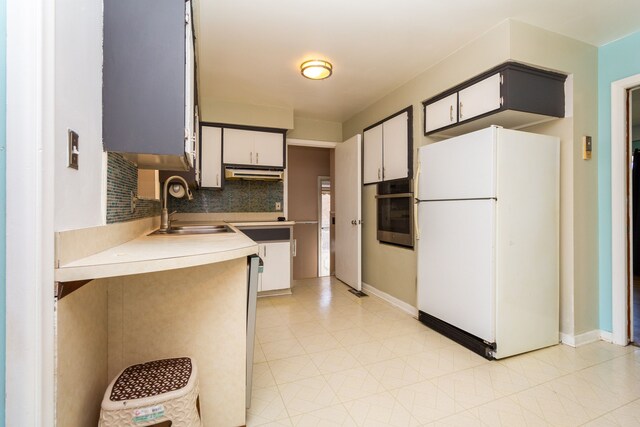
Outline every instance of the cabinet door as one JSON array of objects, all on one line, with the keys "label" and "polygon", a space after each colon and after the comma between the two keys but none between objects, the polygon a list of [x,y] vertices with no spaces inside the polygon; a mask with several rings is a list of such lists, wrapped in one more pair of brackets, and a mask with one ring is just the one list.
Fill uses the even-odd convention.
[{"label": "cabinet door", "polygon": [[194,109],[195,101],[195,87],[194,64],[195,63],[193,37],[191,22],[191,2],[188,0],[185,4],[186,9],[185,14],[188,23],[185,27],[185,156],[190,167],[193,167],[196,159],[196,152],[195,145],[196,141],[195,132],[195,113]]},{"label": "cabinet door", "polygon": [[363,183],[368,184],[382,181],[382,163],[383,141],[383,128],[382,124],[364,131],[364,138],[363,149],[364,153],[363,158]]},{"label": "cabinet door", "polygon": [[223,162],[226,164],[231,164],[250,165],[255,164],[254,141],[254,133],[255,132],[237,129],[223,129]]},{"label": "cabinet door", "polygon": [[383,123],[383,180],[390,180],[408,177],[408,113],[405,112],[388,120]]},{"label": "cabinet door", "polygon": [[218,127],[202,126],[201,144],[202,148],[201,155],[201,186],[211,188],[220,188],[222,180],[221,173],[221,161],[222,139],[222,129]]},{"label": "cabinet door", "polygon": [[291,255],[289,242],[276,242],[263,244],[263,258],[264,267],[262,275],[262,284],[261,291],[265,291],[290,288],[291,273]]},{"label": "cabinet door", "polygon": [[458,112],[458,105],[457,100],[458,94],[455,93],[447,97],[427,105],[425,109],[425,133],[427,133],[453,124],[457,122]]},{"label": "cabinet door", "polygon": [[283,134],[279,133],[265,132],[254,132],[255,164],[262,166],[283,167],[284,163],[284,139]]},{"label": "cabinet door", "polygon": [[493,75],[459,92],[459,104],[458,113],[459,121],[461,122],[497,109],[501,108],[501,98],[500,94],[501,80],[500,72]]}]

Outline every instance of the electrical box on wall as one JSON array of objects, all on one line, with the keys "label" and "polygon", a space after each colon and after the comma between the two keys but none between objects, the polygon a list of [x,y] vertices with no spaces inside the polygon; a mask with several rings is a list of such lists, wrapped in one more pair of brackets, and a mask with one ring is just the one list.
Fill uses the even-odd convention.
[{"label": "electrical box on wall", "polygon": [[68,129],[68,156],[69,154],[68,167],[71,168],[78,169],[79,145],[79,136],[74,130]]},{"label": "electrical box on wall", "polygon": [[583,160],[587,160],[591,159],[592,153],[592,137],[590,136],[583,136],[582,140],[582,144]]}]

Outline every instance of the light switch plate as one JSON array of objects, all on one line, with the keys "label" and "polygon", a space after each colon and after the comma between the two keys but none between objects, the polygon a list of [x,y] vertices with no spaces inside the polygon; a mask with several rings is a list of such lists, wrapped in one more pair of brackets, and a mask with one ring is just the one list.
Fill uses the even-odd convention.
[{"label": "light switch plate", "polygon": [[582,138],[582,142],[583,160],[587,160],[591,159],[592,153],[592,140],[591,136],[583,136]]},{"label": "light switch plate", "polygon": [[280,211],[281,209],[281,202],[275,202],[275,209],[276,211]]},{"label": "light switch plate", "polygon": [[68,128],[68,155],[69,153],[68,167],[71,168],[78,169],[79,145],[79,135],[74,131]]}]

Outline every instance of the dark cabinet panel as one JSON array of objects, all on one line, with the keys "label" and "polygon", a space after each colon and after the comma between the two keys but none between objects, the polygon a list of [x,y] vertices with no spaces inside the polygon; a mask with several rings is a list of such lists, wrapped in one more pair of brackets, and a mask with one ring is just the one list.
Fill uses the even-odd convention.
[{"label": "dark cabinet panel", "polygon": [[184,0],[104,0],[104,54],[103,77],[103,142],[105,150],[123,153],[141,167],[174,170],[188,170],[188,162],[185,156],[185,106],[186,70],[194,67],[185,67],[186,55],[185,30],[187,23]]}]

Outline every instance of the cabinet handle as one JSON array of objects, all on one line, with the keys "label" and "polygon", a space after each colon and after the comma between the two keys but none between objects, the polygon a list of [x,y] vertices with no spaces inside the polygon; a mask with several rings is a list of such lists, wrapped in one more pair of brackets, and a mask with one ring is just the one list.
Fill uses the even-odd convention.
[{"label": "cabinet handle", "polygon": [[216,174],[216,186],[219,186],[219,174]]},{"label": "cabinet handle", "polygon": [[267,247],[265,244],[264,249],[264,255],[266,259],[267,256]]},{"label": "cabinet handle", "polygon": [[450,122],[453,122],[453,105],[451,105],[450,108]]},{"label": "cabinet handle", "polygon": [[377,177],[378,175],[378,180],[382,179],[381,178],[381,172],[379,167],[377,171],[378,172]]},{"label": "cabinet handle", "polygon": [[256,164],[259,164],[259,152],[257,152],[256,155]]},{"label": "cabinet handle", "polygon": [[254,153],[250,152],[250,164],[254,163],[253,162],[253,154]]},{"label": "cabinet handle", "polygon": [[386,169],[387,168],[383,167],[382,171],[382,175],[383,181],[386,175]]},{"label": "cabinet handle", "polygon": [[459,104],[459,116],[461,120],[463,117],[463,105],[461,101]]}]

